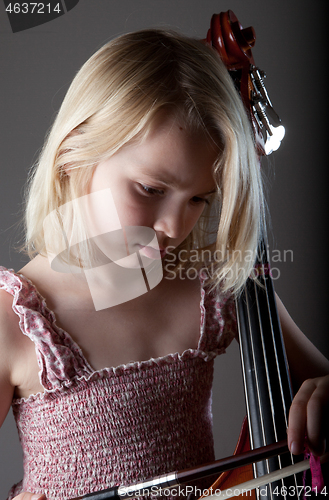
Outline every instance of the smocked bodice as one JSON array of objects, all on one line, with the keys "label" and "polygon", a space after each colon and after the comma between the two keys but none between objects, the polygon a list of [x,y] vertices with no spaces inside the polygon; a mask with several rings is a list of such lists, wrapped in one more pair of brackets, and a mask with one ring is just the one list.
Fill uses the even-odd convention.
[{"label": "smocked bodice", "polygon": [[200,335],[197,348],[155,359],[93,371],[79,347],[66,332],[56,325],[56,318],[31,282],[23,277],[0,267],[0,287],[13,296],[13,310],[18,315],[21,331],[34,342],[40,370],[39,374],[44,393],[32,395],[27,399],[14,399],[12,406],[23,450],[24,462],[24,479],[11,490],[11,498],[22,491],[44,492],[48,499],[68,499],[119,484],[131,484],[169,471],[182,469],[214,459],[212,431],[211,395],[213,360],[216,355],[223,353],[235,335],[234,306],[232,300],[207,294],[201,279],[201,316]]}]

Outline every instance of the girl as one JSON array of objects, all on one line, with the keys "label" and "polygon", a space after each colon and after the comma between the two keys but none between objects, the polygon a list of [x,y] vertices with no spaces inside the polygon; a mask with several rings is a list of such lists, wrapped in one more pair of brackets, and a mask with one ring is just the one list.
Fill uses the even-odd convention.
[{"label": "girl", "polygon": [[[82,68],[71,85],[31,179],[26,208],[26,248],[32,260],[17,274],[1,267],[0,278],[0,365],[1,423],[12,404],[24,452],[24,479],[12,488],[9,498],[47,497],[67,499],[122,483],[129,484],[172,470],[181,469],[212,460],[211,383],[214,356],[223,353],[236,335],[233,300],[254,268],[250,255],[254,255],[264,226],[262,184],[248,120],[227,71],[214,51],[201,43],[173,33],[151,30],[122,36],[100,49]],[[312,451],[319,455],[324,449],[324,412],[328,405],[329,363],[298,330],[279,301],[279,309],[293,380],[300,387],[290,411],[288,439],[292,453],[302,453],[305,431]]]}]

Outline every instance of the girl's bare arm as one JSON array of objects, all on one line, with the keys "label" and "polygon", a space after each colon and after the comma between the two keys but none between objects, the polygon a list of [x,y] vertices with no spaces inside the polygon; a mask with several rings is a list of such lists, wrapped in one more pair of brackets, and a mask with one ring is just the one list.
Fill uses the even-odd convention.
[{"label": "girl's bare arm", "polygon": [[0,290],[0,426],[1,426],[6,417],[11,405],[14,392],[14,387],[12,383],[12,362],[14,354],[13,350],[14,348],[15,338],[11,333],[12,313],[11,309],[12,297],[6,292]]},{"label": "girl's bare arm", "polygon": [[289,315],[281,301],[277,298],[277,302],[290,370],[293,383],[297,391],[289,413],[288,442],[290,449],[294,454],[302,453],[304,448],[304,438],[306,433],[309,446],[312,452],[318,455],[324,453],[325,437],[328,432],[329,388],[329,362],[300,330]]}]

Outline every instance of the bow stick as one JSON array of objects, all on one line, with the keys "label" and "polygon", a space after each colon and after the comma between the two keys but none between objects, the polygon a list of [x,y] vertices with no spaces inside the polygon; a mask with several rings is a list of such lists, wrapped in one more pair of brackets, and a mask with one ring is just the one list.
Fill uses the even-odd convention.
[{"label": "bow stick", "polygon": [[[288,451],[286,439],[279,442],[236,455],[224,458],[195,468],[191,468],[162,475],[147,481],[127,486],[117,486],[97,492],[91,493],[71,500],[124,500],[146,495],[166,489],[170,490],[173,488],[201,478],[220,473],[259,461],[261,461]],[[211,494],[211,488],[207,499],[212,500],[218,500],[219,495],[221,500],[235,496],[264,485],[270,482],[275,481],[308,469],[310,468],[310,460],[308,459],[292,465],[246,482],[237,485],[233,488]],[[321,465],[329,461],[329,453],[327,453],[320,458]]]},{"label": "bow stick", "polygon": [[[267,474],[263,476],[235,485],[234,488],[229,488],[220,492],[218,495],[214,494],[207,495],[207,500],[218,500],[220,495],[220,500],[223,500],[245,494],[250,491],[265,485],[270,482],[274,482],[292,475],[308,470],[310,467],[310,458],[297,463]],[[329,461],[329,452],[320,457],[320,463],[323,464]],[[305,487],[304,486],[296,486],[297,494],[302,493]],[[317,490],[316,489],[315,495],[322,494],[327,495],[325,488],[322,492]],[[281,497],[281,492],[277,495]],[[306,492],[304,496],[309,496]],[[288,496],[289,495],[289,491],[287,487]]]},{"label": "bow stick", "polygon": [[249,464],[267,459],[288,452],[287,440],[284,440],[279,442],[235,455],[221,459],[196,467],[161,475],[146,481],[131,485],[123,486],[116,486],[97,492],[78,497],[71,500],[82,500],[86,499],[91,500],[123,500],[137,496],[146,495],[155,490],[170,489],[180,485],[185,484],[198,479],[217,474]]}]

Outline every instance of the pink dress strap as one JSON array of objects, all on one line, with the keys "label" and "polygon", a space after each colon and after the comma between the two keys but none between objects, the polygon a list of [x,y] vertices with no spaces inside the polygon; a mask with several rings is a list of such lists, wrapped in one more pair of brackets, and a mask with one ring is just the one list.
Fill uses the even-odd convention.
[{"label": "pink dress strap", "polygon": [[68,387],[74,377],[89,377],[93,371],[77,344],[73,342],[70,336],[63,330],[56,325],[56,319],[54,313],[48,309],[45,300],[38,292],[33,284],[22,275],[16,274],[12,271],[0,266],[0,289],[4,290],[13,296],[12,310],[19,316],[19,325],[23,334],[27,336],[34,342],[35,346],[37,359],[40,370],[39,374],[40,382],[46,391],[50,392],[60,388],[64,385]]},{"label": "pink dress strap", "polygon": [[231,295],[221,295],[214,291],[210,291],[206,284],[205,276],[200,275],[201,287],[201,299],[200,303],[201,313],[200,338],[198,348],[199,350],[208,354],[207,360],[224,353],[234,338],[237,338],[237,330],[236,317],[235,302]]}]

